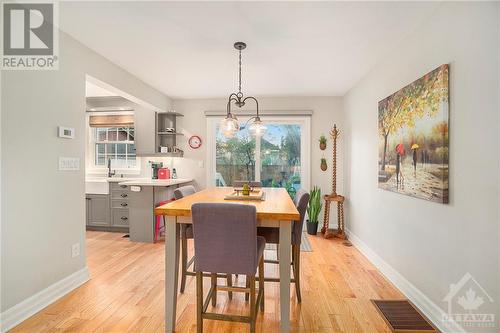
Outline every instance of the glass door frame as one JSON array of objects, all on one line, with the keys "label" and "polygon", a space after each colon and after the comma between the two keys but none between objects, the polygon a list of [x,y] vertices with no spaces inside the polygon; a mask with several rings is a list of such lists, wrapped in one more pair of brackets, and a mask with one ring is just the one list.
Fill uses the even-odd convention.
[{"label": "glass door frame", "polygon": [[[310,149],[311,145],[311,117],[308,115],[299,115],[295,116],[289,115],[261,115],[264,124],[282,124],[299,125],[301,128],[301,145],[300,149],[301,175],[301,188],[307,191],[310,191],[310,167],[311,153]],[[207,159],[207,168],[206,181],[207,187],[214,187],[216,183],[216,126],[225,116],[207,116]],[[260,149],[261,141],[256,139],[255,150],[255,180],[260,182],[261,172],[261,153]],[[249,117],[247,116],[238,117],[240,124],[244,124]]]}]

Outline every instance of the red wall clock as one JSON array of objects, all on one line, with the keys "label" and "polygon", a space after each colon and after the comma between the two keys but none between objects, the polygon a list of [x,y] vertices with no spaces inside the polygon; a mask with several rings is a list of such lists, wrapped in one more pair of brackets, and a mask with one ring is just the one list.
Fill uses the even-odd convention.
[{"label": "red wall clock", "polygon": [[192,149],[197,149],[201,146],[202,142],[201,138],[199,136],[195,135],[194,135],[190,137],[188,141],[189,145]]}]

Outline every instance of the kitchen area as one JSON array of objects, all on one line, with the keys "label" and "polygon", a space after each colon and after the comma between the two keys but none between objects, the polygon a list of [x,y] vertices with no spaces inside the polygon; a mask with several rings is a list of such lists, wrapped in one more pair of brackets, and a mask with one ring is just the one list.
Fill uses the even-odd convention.
[{"label": "kitchen area", "polygon": [[161,220],[154,215],[154,208],[173,199],[173,192],[177,187],[191,183],[192,179],[186,176],[185,171],[176,166],[176,162],[183,157],[183,151],[179,146],[183,144],[183,133],[178,130],[177,119],[184,116],[174,111],[158,112],[120,96],[87,81],[87,106],[86,111],[87,131],[85,195],[86,207],[86,230],[122,233],[133,242],[144,242],[153,243],[163,238],[164,229]]}]

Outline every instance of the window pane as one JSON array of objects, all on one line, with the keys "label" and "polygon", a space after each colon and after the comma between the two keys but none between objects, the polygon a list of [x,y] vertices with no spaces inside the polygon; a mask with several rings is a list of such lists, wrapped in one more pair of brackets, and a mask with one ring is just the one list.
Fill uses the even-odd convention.
[{"label": "window pane", "polygon": [[126,156],[121,154],[120,153],[117,157],[115,165],[118,168],[126,168]]},{"label": "window pane", "polygon": [[279,124],[267,124],[267,131],[261,139],[261,181],[264,187],[285,187],[292,196],[300,188],[301,162],[300,150],[301,146],[301,129],[300,125]]},{"label": "window pane", "polygon": [[99,154],[104,154],[105,152],[105,144],[101,143],[97,143],[96,146],[96,153]]},{"label": "window pane", "polygon": [[125,155],[126,153],[126,148],[127,144],[125,144],[119,143],[121,144],[116,144],[117,148],[117,154],[120,154]]},{"label": "window pane", "polygon": [[106,144],[106,151],[107,149],[106,153],[109,155],[114,155],[116,152],[116,144]]},{"label": "window pane", "polygon": [[118,136],[117,141],[127,141],[128,139],[128,132],[127,128],[118,128]]},{"label": "window pane", "polygon": [[129,141],[134,141],[135,133],[134,128],[132,127],[130,128],[129,129]]},{"label": "window pane", "polygon": [[250,136],[247,130],[240,131],[232,138],[226,138],[219,130],[219,125],[217,125],[216,132],[216,186],[231,186],[235,180],[255,180],[255,139]]},{"label": "window pane", "polygon": [[127,153],[130,157],[131,154],[135,154],[136,152],[135,144],[127,144]]},{"label": "window pane", "polygon": [[96,161],[96,165],[102,166],[106,164],[106,162],[105,155],[97,154]]},{"label": "window pane", "polygon": [[99,141],[103,141],[107,140],[107,129],[105,128],[97,128],[96,131],[96,140]]},{"label": "window pane", "polygon": [[115,128],[109,128],[108,131],[108,141],[117,141],[117,129]]}]

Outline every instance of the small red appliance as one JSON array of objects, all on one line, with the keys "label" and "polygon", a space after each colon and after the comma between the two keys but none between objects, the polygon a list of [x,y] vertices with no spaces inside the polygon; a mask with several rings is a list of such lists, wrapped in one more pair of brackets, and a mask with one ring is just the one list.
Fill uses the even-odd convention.
[{"label": "small red appliance", "polygon": [[158,171],[158,179],[170,179],[170,172],[169,168],[160,168]]}]

